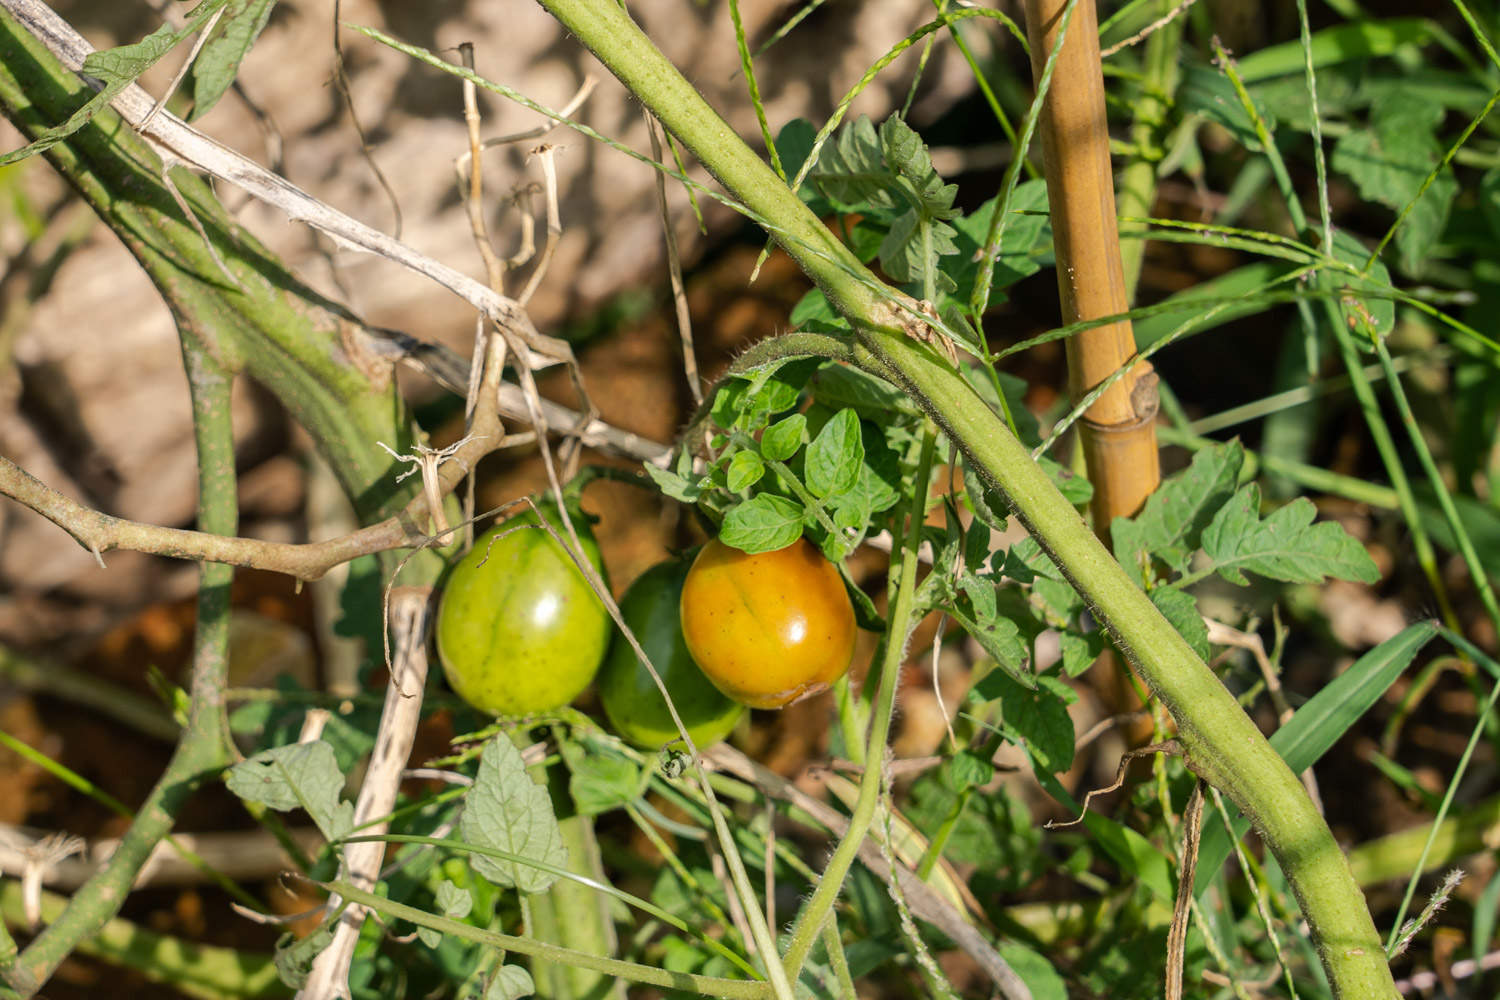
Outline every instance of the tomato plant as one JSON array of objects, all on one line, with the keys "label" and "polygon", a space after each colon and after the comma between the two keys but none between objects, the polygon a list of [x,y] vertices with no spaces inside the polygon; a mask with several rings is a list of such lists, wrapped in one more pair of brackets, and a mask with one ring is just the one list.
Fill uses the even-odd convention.
[{"label": "tomato plant", "polygon": [[[630,587],[621,602],[621,614],[660,675],[693,742],[701,748],[726,738],[743,713],[743,707],[729,698],[710,682],[693,660],[684,637],[679,612],[680,595],[691,562],[680,559],[659,564],[643,573]],[[678,730],[655,682],[623,636],[617,636],[598,678],[598,687],[605,713],[616,732],[640,748],[655,750],[679,738]]]},{"label": "tomato plant", "polygon": [[[553,710],[570,702],[591,683],[605,655],[612,627],[607,612],[567,553],[538,523],[535,514],[529,512],[490,529],[454,567],[445,584],[436,626],[438,653],[450,685],[465,701],[482,711],[497,715],[519,715]],[[587,557],[603,575],[601,553],[581,513],[571,515]],[[544,503],[540,507],[549,522],[555,522],[556,508]]]},{"label": "tomato plant", "polygon": [[856,632],[853,608],[837,569],[803,537],[783,548],[751,555],[715,539],[706,545],[696,558],[684,584],[680,605],[683,632],[688,649],[706,676],[725,694],[753,708],[778,708],[825,688],[847,671],[852,657]]}]

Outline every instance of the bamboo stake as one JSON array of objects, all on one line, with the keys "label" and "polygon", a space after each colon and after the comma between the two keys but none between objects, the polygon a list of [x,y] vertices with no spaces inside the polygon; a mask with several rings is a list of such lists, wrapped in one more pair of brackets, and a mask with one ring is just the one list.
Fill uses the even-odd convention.
[{"label": "bamboo stake", "polygon": [[[1040,120],[1063,320],[1067,324],[1124,313],[1130,308],[1120,253],[1096,14],[1094,0],[1076,0]],[[1149,363],[1141,362],[1094,402],[1078,425],[1093,494],[1094,531],[1106,538],[1113,517],[1134,514],[1160,480],[1154,421],[1157,408],[1156,378]],[[1130,321],[1120,321],[1079,332],[1067,342],[1070,396],[1076,403],[1128,361],[1136,351]],[[1048,55],[1053,51],[1068,0],[1026,0],[1025,11],[1034,78],[1039,81]]]}]

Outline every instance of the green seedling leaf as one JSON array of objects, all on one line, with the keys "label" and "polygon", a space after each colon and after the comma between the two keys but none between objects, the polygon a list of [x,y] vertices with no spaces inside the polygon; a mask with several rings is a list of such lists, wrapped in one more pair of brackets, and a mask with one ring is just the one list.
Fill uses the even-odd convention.
[{"label": "green seedling leaf", "polygon": [[730,491],[737,493],[749,488],[761,479],[765,472],[765,466],[761,456],[752,451],[739,451],[731,458],[727,472],[727,486]]},{"label": "green seedling leaf", "polygon": [[[444,916],[460,921],[473,910],[473,898],[469,891],[459,887],[450,880],[444,879],[438,886],[435,892],[435,899],[439,910]],[[417,927],[418,938],[430,948],[436,948],[441,944],[443,937],[442,932],[430,927]]]},{"label": "green seedling leaf", "polygon": [[1237,441],[1202,449],[1195,454],[1189,467],[1166,480],[1147,500],[1140,513],[1132,519],[1116,518],[1111,527],[1114,550],[1117,560],[1127,567],[1141,566],[1143,553],[1160,559],[1176,572],[1186,572],[1192,555],[1199,547],[1202,533],[1214,515],[1234,493],[1243,463],[1243,448]]},{"label": "green seedling leaf", "polygon": [[751,554],[779,549],[791,544],[801,535],[804,511],[802,506],[784,497],[763,493],[733,508],[726,514],[722,525],[720,538],[725,544]]},{"label": "green seedling leaf", "polygon": [[1442,233],[1459,188],[1450,168],[1444,168],[1423,192],[1423,184],[1444,153],[1436,133],[1444,118],[1444,109],[1416,95],[1395,91],[1378,96],[1371,106],[1370,127],[1351,129],[1336,143],[1330,159],[1331,168],[1354,181],[1362,198],[1385,205],[1398,212],[1413,205],[1395,238],[1403,269],[1410,273],[1420,273],[1429,250]]},{"label": "green seedling leaf", "polygon": [[1182,590],[1167,585],[1153,588],[1149,595],[1152,602],[1177,631],[1186,639],[1198,656],[1206,662],[1210,659],[1212,652],[1205,623],[1194,598]]},{"label": "green seedling leaf", "polygon": [[801,448],[806,427],[806,417],[800,413],[795,413],[771,425],[763,433],[761,441],[761,453],[766,460],[786,462]]},{"label": "green seedling leaf", "polygon": [[[566,867],[568,857],[547,791],[527,771],[520,754],[508,737],[502,734],[491,739],[484,749],[475,782],[464,798],[464,810],[458,830],[461,839],[477,846],[493,848],[558,867]],[[556,880],[556,876],[526,864],[474,854],[469,857],[474,870],[500,888],[514,887],[525,893],[544,891]]]},{"label": "green seedling leaf", "polygon": [[807,447],[805,463],[805,478],[808,489],[819,498],[825,498],[852,489],[858,481],[860,468],[864,461],[864,449],[858,416],[852,408],[841,409],[826,423]]},{"label": "green seedling leaf", "polygon": [[[1367,653],[1307,701],[1270,739],[1271,745],[1295,772],[1300,773],[1315,764],[1393,685],[1423,646],[1438,633],[1435,622],[1417,622]],[[1231,845],[1218,817],[1206,816],[1199,852],[1199,864],[1194,892],[1201,897],[1230,853]],[[1249,821],[1237,816],[1233,823],[1237,838],[1249,829]]]},{"label": "green seedling leaf", "polygon": [[1302,496],[1262,519],[1259,513],[1261,501],[1259,485],[1252,482],[1237,492],[1218,512],[1202,534],[1203,549],[1215,569],[1226,581],[1243,586],[1248,584],[1244,571],[1286,582],[1315,583],[1327,577],[1371,583],[1379,578],[1379,570],[1362,545],[1333,522],[1313,523],[1317,511],[1311,501]]},{"label": "green seedling leaf", "polygon": [[523,967],[506,964],[496,969],[484,993],[484,1000],[520,1000],[525,997],[531,996],[537,991],[529,971]]},{"label": "green seedling leaf", "polygon": [[[788,178],[794,177],[800,170],[811,154],[816,137],[816,130],[808,120],[799,118],[788,122],[781,130],[776,140],[777,152]],[[811,188],[804,182],[803,189],[798,193],[805,199],[812,194]]]},{"label": "green seedling leaf", "polygon": [[209,111],[233,82],[240,64],[264,28],[275,4],[275,0],[231,0],[213,36],[202,48],[194,65],[194,105],[190,120],[196,121]]},{"label": "green seedling leaf", "polygon": [[241,798],[280,811],[304,809],[328,842],[336,842],[348,834],[353,825],[353,805],[339,798],[346,780],[337,767],[333,747],[325,741],[318,741],[288,745],[261,752],[230,769],[226,782],[229,790]]}]

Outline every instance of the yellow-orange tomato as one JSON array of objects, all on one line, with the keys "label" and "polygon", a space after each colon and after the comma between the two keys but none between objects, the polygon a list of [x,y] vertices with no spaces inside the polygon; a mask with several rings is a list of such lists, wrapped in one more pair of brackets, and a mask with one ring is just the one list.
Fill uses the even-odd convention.
[{"label": "yellow-orange tomato", "polygon": [[707,677],[730,698],[755,708],[778,708],[823,689],[845,673],[852,658],[856,628],[852,606],[837,569],[803,537],[784,549],[751,555],[713,540],[698,554],[684,584],[680,604],[683,634],[692,656]]}]

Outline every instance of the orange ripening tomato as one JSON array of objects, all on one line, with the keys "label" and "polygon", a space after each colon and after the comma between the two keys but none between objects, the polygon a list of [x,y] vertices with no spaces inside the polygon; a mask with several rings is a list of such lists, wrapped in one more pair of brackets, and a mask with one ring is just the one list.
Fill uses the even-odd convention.
[{"label": "orange ripening tomato", "polygon": [[852,605],[837,569],[803,537],[784,549],[750,555],[714,539],[697,556],[684,584],[680,604],[683,633],[689,650],[703,673],[726,695],[753,708],[778,708],[822,690],[846,672],[852,659],[856,627]]}]

